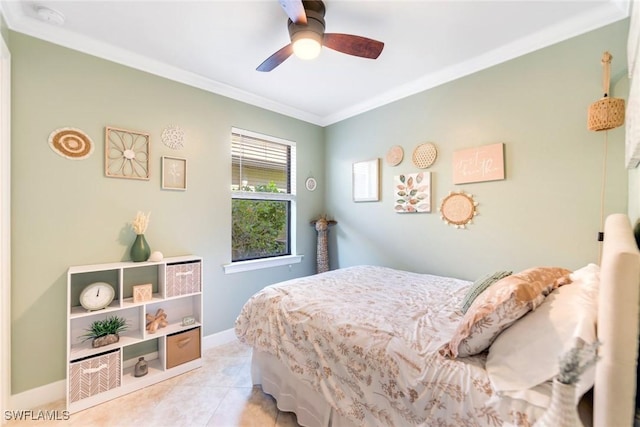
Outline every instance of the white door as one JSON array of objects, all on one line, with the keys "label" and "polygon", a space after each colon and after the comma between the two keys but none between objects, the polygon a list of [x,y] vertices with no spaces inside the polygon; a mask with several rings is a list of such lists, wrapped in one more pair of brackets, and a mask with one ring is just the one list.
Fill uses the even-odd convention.
[{"label": "white door", "polygon": [[9,400],[11,392],[10,333],[11,329],[10,298],[11,275],[10,268],[10,151],[10,51],[0,36],[0,380],[0,412],[2,416],[0,424],[5,424],[4,411],[9,409]]}]

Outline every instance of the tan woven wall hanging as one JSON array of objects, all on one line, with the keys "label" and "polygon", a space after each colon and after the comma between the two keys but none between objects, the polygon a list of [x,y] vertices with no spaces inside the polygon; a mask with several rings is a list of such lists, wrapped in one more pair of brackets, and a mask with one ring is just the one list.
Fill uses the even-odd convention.
[{"label": "tan woven wall hanging", "polygon": [[[604,210],[607,168],[608,130],[624,125],[625,115],[625,101],[622,99],[609,97],[610,75],[610,66],[612,57],[611,53],[604,51],[601,61],[603,68],[603,90],[604,94],[602,98],[589,106],[587,128],[592,131],[604,131],[603,161],[602,172],[602,181],[600,193],[600,231],[598,234],[598,242],[603,242],[604,216]],[[599,253],[598,260],[602,255],[602,245],[598,243],[598,249]]]},{"label": "tan woven wall hanging", "polygon": [[423,143],[416,147],[414,150],[412,158],[414,165],[422,169],[430,167],[435,161],[437,157],[437,149],[433,143]]},{"label": "tan woven wall hanging", "polygon": [[88,135],[79,129],[73,128],[61,128],[53,131],[49,136],[48,142],[52,150],[58,154],[68,159],[77,160],[86,158],[90,156],[94,149],[94,143]]},{"label": "tan woven wall hanging", "polygon": [[614,98],[609,97],[610,75],[610,67],[612,56],[609,52],[604,52],[602,58],[601,62],[603,66],[603,90],[604,94],[602,98],[589,106],[588,115],[588,130],[595,131],[609,130],[620,126],[624,123],[625,117],[625,103],[624,99]]}]

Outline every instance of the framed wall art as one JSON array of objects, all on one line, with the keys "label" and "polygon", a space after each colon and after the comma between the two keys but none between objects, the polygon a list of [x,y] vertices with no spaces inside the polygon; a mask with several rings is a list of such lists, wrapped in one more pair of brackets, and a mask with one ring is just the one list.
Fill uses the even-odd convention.
[{"label": "framed wall art", "polygon": [[186,190],[187,186],[187,163],[186,159],[182,158],[163,156],[162,159],[162,189],[179,190]]},{"label": "framed wall art", "polygon": [[453,156],[453,183],[458,184],[489,181],[505,179],[504,168],[504,143],[498,143],[466,149],[454,151]]},{"label": "framed wall art", "polygon": [[136,285],[132,286],[133,294],[133,302],[138,303],[147,301],[151,301],[153,292],[152,289],[152,283]]},{"label": "framed wall art", "polygon": [[110,127],[106,127],[105,138],[105,175],[110,177],[149,180],[149,160],[150,156],[149,149],[149,134]]},{"label": "framed wall art", "polygon": [[358,162],[353,163],[352,170],[352,184],[353,202],[360,202],[379,201],[379,159],[376,158],[371,160]]},{"label": "framed wall art", "polygon": [[412,213],[431,212],[431,176],[430,172],[419,172],[421,173],[402,174],[394,177],[394,210],[399,213]]}]

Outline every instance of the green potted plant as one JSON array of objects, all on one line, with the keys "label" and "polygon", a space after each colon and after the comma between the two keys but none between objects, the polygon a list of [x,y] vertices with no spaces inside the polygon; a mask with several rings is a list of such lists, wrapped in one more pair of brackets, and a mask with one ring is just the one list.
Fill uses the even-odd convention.
[{"label": "green potted plant", "polygon": [[83,342],[92,339],[92,347],[95,348],[115,343],[119,341],[119,333],[125,331],[128,326],[125,318],[112,316],[102,320],[97,320],[91,323],[86,333],[78,338],[84,338]]}]

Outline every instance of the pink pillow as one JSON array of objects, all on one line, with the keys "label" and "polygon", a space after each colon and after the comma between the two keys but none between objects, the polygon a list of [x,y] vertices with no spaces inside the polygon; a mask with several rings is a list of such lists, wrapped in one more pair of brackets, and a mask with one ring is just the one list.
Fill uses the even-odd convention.
[{"label": "pink pillow", "polygon": [[471,356],[486,350],[500,333],[521,317],[538,306],[551,291],[564,284],[571,283],[570,275],[572,271],[557,267],[537,267],[522,271],[499,280],[478,296],[470,307],[458,326],[451,340],[440,349],[441,354],[451,358]]}]

